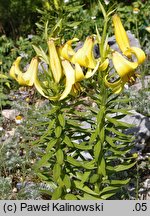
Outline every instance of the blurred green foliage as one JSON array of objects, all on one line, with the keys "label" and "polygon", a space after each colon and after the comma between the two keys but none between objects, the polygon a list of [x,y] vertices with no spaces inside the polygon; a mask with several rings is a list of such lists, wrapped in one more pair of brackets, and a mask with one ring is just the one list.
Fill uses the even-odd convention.
[{"label": "blurred green foliage", "polygon": [[37,8],[42,7],[42,1],[40,0],[25,0],[27,1],[21,0],[1,0],[0,3],[0,32],[1,34],[5,34],[10,37],[14,38],[14,39],[21,35],[24,36],[25,36],[27,32],[30,33],[34,33],[36,29],[35,26],[35,22],[36,22],[38,18],[38,14],[36,10]]}]

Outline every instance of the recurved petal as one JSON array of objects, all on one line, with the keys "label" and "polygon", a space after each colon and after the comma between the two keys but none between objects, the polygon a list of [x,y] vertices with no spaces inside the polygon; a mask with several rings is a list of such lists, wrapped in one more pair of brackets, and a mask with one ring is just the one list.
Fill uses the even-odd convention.
[{"label": "recurved petal", "polygon": [[118,81],[112,82],[108,81],[108,75],[106,75],[104,79],[105,84],[107,87],[114,88],[120,86],[121,82],[121,79],[117,80]]},{"label": "recurved petal", "polygon": [[109,59],[105,59],[105,61],[104,62],[100,64],[99,69],[101,71],[105,71],[107,68],[109,64]]},{"label": "recurved petal", "polygon": [[50,100],[53,100],[54,101],[58,99],[58,96],[54,97],[49,97],[49,96],[45,94],[44,89],[41,84],[38,78],[38,64],[39,62],[37,57],[36,57],[32,59],[33,64],[34,62],[34,68],[33,75],[34,79],[33,77],[34,83],[34,85],[38,92],[44,97]]},{"label": "recurved petal", "polygon": [[90,37],[87,37],[84,43],[83,47],[80,48],[73,56],[71,60],[71,62],[75,64],[76,63],[80,64],[82,66],[89,68],[94,69],[96,65],[96,59],[95,61],[93,51],[94,43],[94,39],[91,35]]},{"label": "recurved petal", "polygon": [[113,93],[118,94],[122,91],[124,86],[125,82],[122,81],[121,78],[118,80],[114,82],[112,82],[108,81],[108,75],[106,75],[104,79],[105,85],[110,88],[112,89]]},{"label": "recurved petal", "polygon": [[22,77],[26,83],[26,85],[31,86],[33,85],[34,81],[34,76],[35,78],[34,73],[37,73],[38,67],[39,62],[37,58],[32,58],[31,62],[26,72],[22,74]]},{"label": "recurved petal", "polygon": [[137,47],[131,47],[126,51],[129,52],[134,55],[135,55],[135,56],[137,60],[138,64],[141,64],[145,61],[146,57],[146,56],[143,50]]},{"label": "recurved petal", "polygon": [[9,73],[11,77],[15,79],[20,85],[27,85],[26,81],[23,79],[23,74],[21,70],[20,71],[20,66],[19,65],[22,58],[21,57],[17,57],[17,58],[14,62],[11,68]]},{"label": "recurved petal", "polygon": [[131,62],[124,58],[121,54],[117,52],[113,52],[112,57],[113,64],[115,69],[121,78],[122,77],[123,77],[129,74],[131,74],[132,71],[134,74],[134,70],[138,67],[138,62]]},{"label": "recurved petal", "polygon": [[72,87],[75,82],[75,71],[71,65],[69,61],[65,60],[64,61],[63,59],[62,64],[64,71],[64,73],[66,77],[66,83],[65,88],[59,99],[60,100],[62,100],[68,96],[68,95],[71,91]]},{"label": "recurved petal", "polygon": [[77,62],[75,65],[75,80],[76,82],[80,81],[84,79],[84,75],[83,71],[81,67]]},{"label": "recurved petal", "polygon": [[112,90],[114,94],[118,94],[122,92],[124,88],[124,84],[121,85],[113,89]]},{"label": "recurved petal", "polygon": [[69,61],[70,61],[73,56],[75,53],[75,52],[72,47],[72,43],[77,41],[80,39],[74,38],[73,39],[66,42],[65,44],[58,48],[59,55],[63,58]]},{"label": "recurved petal", "polygon": [[99,67],[100,63],[99,61],[98,61],[94,69],[93,70],[89,68],[87,71],[86,75],[85,76],[86,80],[87,79],[91,77],[95,74]]},{"label": "recurved petal", "polygon": [[18,58],[13,62],[13,64],[10,69],[9,74],[10,76],[16,80],[17,76],[22,73],[19,67],[20,62],[22,58],[23,57],[18,56],[20,57],[16,57]]},{"label": "recurved petal", "polygon": [[[115,37],[118,45],[120,49],[123,53],[127,50],[126,49],[130,47],[130,45],[128,37],[126,32],[122,24],[120,17],[116,14],[114,15],[112,20],[113,20],[114,27]],[[130,54],[128,54],[128,57],[130,57]]]},{"label": "recurved petal", "polygon": [[52,73],[53,76],[56,83],[60,83],[59,82],[62,76],[62,70],[60,61],[59,56],[57,52],[57,51],[54,40],[53,39],[49,39],[47,43],[48,43],[49,55],[49,62]]}]

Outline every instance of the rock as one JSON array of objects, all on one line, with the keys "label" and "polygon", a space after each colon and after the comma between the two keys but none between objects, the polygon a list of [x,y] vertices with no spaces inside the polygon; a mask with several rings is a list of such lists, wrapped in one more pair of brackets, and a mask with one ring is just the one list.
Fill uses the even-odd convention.
[{"label": "rock", "polygon": [[135,125],[134,127],[127,130],[126,132],[127,134],[131,134],[135,135],[136,139],[136,144],[137,142],[136,146],[142,148],[142,149],[144,148],[147,141],[150,137],[150,118],[143,115],[133,110],[133,111],[130,112],[133,114],[125,116],[121,121],[127,122],[127,123]]},{"label": "rock", "polygon": [[15,134],[16,129],[15,128],[11,128],[13,129],[9,131],[6,131],[5,137],[8,138],[9,137],[13,137]]},{"label": "rock", "polygon": [[150,178],[146,179],[143,183],[143,187],[141,189],[140,187],[139,193],[141,201],[142,200],[150,200]]},{"label": "rock", "polygon": [[130,87],[134,92],[135,90],[137,94],[137,91],[141,90],[143,87],[146,88],[148,88],[148,86],[150,83],[150,75],[146,76],[142,79],[144,80],[141,79],[138,79],[136,83]]},{"label": "rock", "polygon": [[15,120],[15,118],[18,114],[19,115],[20,112],[18,110],[14,109],[6,109],[2,110],[2,116],[7,119],[11,120]]}]

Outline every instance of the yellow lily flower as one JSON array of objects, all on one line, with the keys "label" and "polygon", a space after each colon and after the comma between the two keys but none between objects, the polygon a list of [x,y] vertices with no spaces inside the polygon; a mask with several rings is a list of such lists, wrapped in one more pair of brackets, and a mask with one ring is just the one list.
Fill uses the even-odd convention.
[{"label": "yellow lily flower", "polygon": [[72,43],[77,41],[80,39],[74,38],[71,40],[69,40],[63,45],[58,48],[59,55],[63,58],[69,61],[71,61],[71,59],[75,53],[75,52],[72,47]]},{"label": "yellow lily flower", "polygon": [[[114,15],[113,17],[113,21],[114,25],[115,33],[116,40],[123,54],[129,58],[129,60],[120,54],[119,52],[115,51],[112,52],[112,60],[114,67],[116,71],[119,76],[116,81],[112,82],[109,81],[108,74],[105,77],[105,84],[112,89],[114,93],[120,93],[123,89],[126,82],[132,83],[135,79],[136,75],[135,71],[139,65],[143,63],[144,62],[146,58],[145,54],[140,48],[136,47],[130,47],[129,40],[126,33],[124,28],[118,15]],[[136,57],[136,61],[132,61],[132,56]]]},{"label": "yellow lily flower", "polygon": [[19,65],[22,58],[23,57],[17,57],[17,58],[14,62],[9,72],[10,76],[16,80],[20,85],[28,85],[28,84],[30,80],[25,81],[23,77],[23,74],[21,70],[20,69]]},{"label": "yellow lily flower", "polygon": [[44,90],[41,85],[38,78],[38,67],[39,61],[37,57],[35,57],[32,59],[30,64],[26,72],[24,73],[21,72],[19,65],[22,58],[20,57],[18,57],[14,62],[11,68],[9,73],[11,77],[15,79],[20,85],[32,86],[34,85],[37,90],[40,94],[46,98],[53,100],[57,99],[54,97],[48,97],[44,92]]},{"label": "yellow lily flower", "polygon": [[[108,65],[108,59],[105,61],[100,65],[100,58],[98,62],[94,57],[93,50],[95,42],[93,36],[89,37],[87,37],[85,41],[83,46],[75,52],[72,47],[72,43],[78,41],[78,39],[77,38],[73,38],[73,39],[66,42],[65,45],[62,46],[58,48],[58,51],[61,58],[67,60],[75,65],[75,69],[76,73],[77,76],[81,76],[79,80],[77,79],[79,81],[85,78],[86,79],[94,75],[98,68],[102,71],[106,69]],[[85,77],[81,67],[83,67],[87,68],[87,72],[85,73]]]},{"label": "yellow lily flower", "polygon": [[65,45],[61,46],[58,50],[59,54],[62,58],[67,60],[74,64],[78,63],[81,66],[88,68],[94,69],[97,63],[95,59],[94,58],[93,50],[94,44],[94,39],[92,36],[88,36],[85,41],[83,46],[75,52],[75,51],[72,47],[72,43],[78,41],[78,39],[77,38],[73,38],[73,39],[66,42]]},{"label": "yellow lily flower", "polygon": [[83,47],[80,48],[73,56],[71,60],[71,62],[75,64],[76,63],[77,63],[81,66],[88,68],[94,69],[97,63],[94,57],[93,51],[94,45],[94,38],[92,36],[88,36],[90,37],[87,37],[84,43]]},{"label": "yellow lily flower", "polygon": [[47,43],[48,43],[49,57],[49,62],[52,73],[53,76],[56,83],[60,83],[59,82],[62,76],[62,69],[60,61],[55,45],[54,41],[51,37],[51,39],[49,39]]},{"label": "yellow lily flower", "polygon": [[113,51],[112,58],[113,64],[116,71],[119,76],[119,81],[118,79],[114,82],[110,82],[107,80],[108,76],[108,74],[105,78],[105,83],[108,87],[112,88],[113,92],[116,93],[120,93],[123,89],[124,86],[126,82],[131,82],[131,80],[133,80],[136,74],[135,75],[135,71],[139,65],[139,64],[143,63],[145,59],[145,55],[143,51],[139,48],[135,47],[132,47],[130,52],[136,55],[137,61],[133,62],[130,61],[125,58],[119,53],[115,51],[114,53]]},{"label": "yellow lily flower", "polygon": [[131,72],[135,73],[134,72],[134,71],[138,66],[138,62],[131,62],[124,58],[120,53],[116,52],[115,51],[112,55],[112,59],[114,67],[118,74],[121,78],[127,75]]}]

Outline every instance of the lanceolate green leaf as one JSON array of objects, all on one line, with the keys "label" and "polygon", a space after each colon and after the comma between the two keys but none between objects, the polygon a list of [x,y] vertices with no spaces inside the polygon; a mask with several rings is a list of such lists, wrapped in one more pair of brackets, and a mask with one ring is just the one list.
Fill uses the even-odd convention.
[{"label": "lanceolate green leaf", "polygon": [[36,175],[41,179],[44,181],[47,181],[48,179],[48,177],[39,172],[36,172]]},{"label": "lanceolate green leaf", "polygon": [[105,112],[106,111],[104,106],[103,105],[98,113],[97,118],[97,122],[100,123],[101,123],[102,119],[103,120]]},{"label": "lanceolate green leaf", "polygon": [[89,143],[91,144],[96,141],[97,135],[98,137],[98,132],[96,131],[94,132],[93,132],[90,138]]},{"label": "lanceolate green leaf", "polygon": [[130,128],[134,126],[133,124],[129,124],[125,122],[121,121],[116,120],[118,119],[112,118],[107,115],[106,118],[108,121],[112,123],[116,126],[118,126],[126,128]]},{"label": "lanceolate green leaf", "polygon": [[65,196],[65,200],[77,200],[77,197],[73,194],[66,194]]},{"label": "lanceolate green leaf", "polygon": [[100,1],[101,0],[97,1],[99,2],[100,8],[102,11],[104,18],[105,19],[107,15],[106,16],[106,12],[103,6]]},{"label": "lanceolate green leaf", "polygon": [[111,151],[115,154],[118,155],[124,155],[131,150],[130,146],[124,150],[119,150],[111,147],[110,150]]},{"label": "lanceolate green leaf", "polygon": [[100,175],[98,174],[92,174],[90,178],[90,183],[92,184],[97,182],[100,177]]},{"label": "lanceolate green leaf", "polygon": [[55,130],[55,135],[58,139],[61,135],[62,131],[62,127],[61,126],[57,126]]},{"label": "lanceolate green leaf", "polygon": [[101,148],[102,150],[101,142],[100,141],[96,143],[94,147],[94,155],[95,161],[98,161],[101,154]]},{"label": "lanceolate green leaf", "polygon": [[129,112],[132,110],[128,109],[107,109],[107,113],[119,113],[117,114],[121,113],[126,115],[130,115],[133,113]]},{"label": "lanceolate green leaf", "polygon": [[105,193],[109,193],[108,192],[110,193],[110,191],[118,190],[118,187],[114,186],[106,186],[108,187],[104,187],[104,189],[100,192],[100,196],[101,195]]},{"label": "lanceolate green leaf", "polygon": [[92,145],[88,145],[86,144],[88,143],[84,142],[77,144],[75,142],[73,143],[74,147],[76,147],[78,149],[84,150],[88,150],[92,149]]},{"label": "lanceolate green leaf", "polygon": [[82,167],[82,165],[80,161],[78,161],[70,156],[67,156],[67,159],[68,163],[69,163],[77,167]]},{"label": "lanceolate green leaf", "polygon": [[64,128],[65,126],[65,118],[63,114],[59,114],[58,117],[59,122],[62,127]]},{"label": "lanceolate green leaf", "polygon": [[59,108],[58,106],[54,106],[50,109],[51,110],[44,115],[47,116],[51,116],[53,114],[58,113],[56,112],[60,109]]},{"label": "lanceolate green leaf", "polygon": [[98,169],[98,174],[105,176],[106,176],[106,166],[105,159],[102,157],[100,161],[100,163]]},{"label": "lanceolate green leaf", "polygon": [[84,172],[84,174],[82,176],[81,182],[83,183],[87,181],[91,172],[92,171],[88,171]]},{"label": "lanceolate green leaf", "polygon": [[118,99],[114,99],[116,100],[112,99],[108,102],[108,105],[111,105],[112,103],[115,104],[121,103],[125,103],[125,104],[131,101],[131,98],[122,98]]},{"label": "lanceolate green leaf", "polygon": [[113,127],[108,128],[110,127],[106,127],[106,130],[119,136],[120,137],[128,138],[132,136],[130,135],[125,134],[118,130]]},{"label": "lanceolate green leaf", "polygon": [[60,186],[58,187],[57,187],[53,193],[52,198],[52,200],[57,200],[61,197],[62,191],[62,187]]},{"label": "lanceolate green leaf", "polygon": [[[128,141],[130,140],[126,140],[120,139],[116,137],[117,138],[106,136],[106,140],[108,144],[117,150],[121,149],[125,147],[127,148],[125,149],[129,148],[130,150],[132,146],[130,145],[129,147],[128,144],[130,142],[132,142],[132,140]],[[123,141],[123,144],[115,144],[116,141],[120,141],[122,143]]]},{"label": "lanceolate green leaf", "polygon": [[53,152],[48,152],[50,153],[46,153],[36,164],[35,167],[36,170],[40,168],[46,164],[49,159],[53,156]]},{"label": "lanceolate green leaf", "polygon": [[70,176],[66,174],[64,177],[63,181],[66,188],[69,189],[70,189],[71,185],[71,181]]},{"label": "lanceolate green leaf", "polygon": [[[101,199],[105,200],[111,197],[116,194],[117,190],[117,188],[114,192],[110,192],[102,195],[101,196],[100,195]],[[118,189],[119,191],[119,188]]]},{"label": "lanceolate green leaf", "polygon": [[60,149],[58,149],[56,153],[57,164],[58,163],[60,165],[62,165],[64,160],[64,155],[62,150]]},{"label": "lanceolate green leaf", "polygon": [[51,139],[47,145],[46,150],[46,152],[48,152],[54,147],[58,140],[56,139],[52,139],[52,141]]},{"label": "lanceolate green leaf", "polygon": [[110,184],[113,185],[119,186],[128,184],[130,182],[130,178],[129,178],[125,180],[111,180]]},{"label": "lanceolate green leaf", "polygon": [[60,164],[56,163],[54,166],[53,171],[53,177],[56,182],[58,178],[59,178],[61,174],[61,168]]},{"label": "lanceolate green leaf", "polygon": [[82,197],[78,195],[77,197],[81,200],[102,200],[102,199],[98,197],[100,196],[93,196],[89,194],[85,193],[84,193],[83,197]]},{"label": "lanceolate green leaf", "polygon": [[64,138],[63,142],[69,147],[74,147],[74,146],[69,137],[66,135]]},{"label": "lanceolate green leaf", "polygon": [[87,193],[91,194],[92,195],[99,195],[96,193],[87,186],[83,186],[85,185],[81,182],[79,181],[74,181],[75,186],[79,189],[86,192]]},{"label": "lanceolate green leaf", "polygon": [[82,162],[82,167],[87,169],[88,170],[92,170],[96,168],[95,164],[95,160],[93,160],[89,161],[90,162],[86,161]]},{"label": "lanceolate green leaf", "polygon": [[137,162],[135,162],[128,164],[129,163],[120,164],[122,165],[112,166],[114,167],[110,166],[107,166],[106,169],[110,171],[120,172],[121,171],[127,170],[134,166],[136,163]]}]

